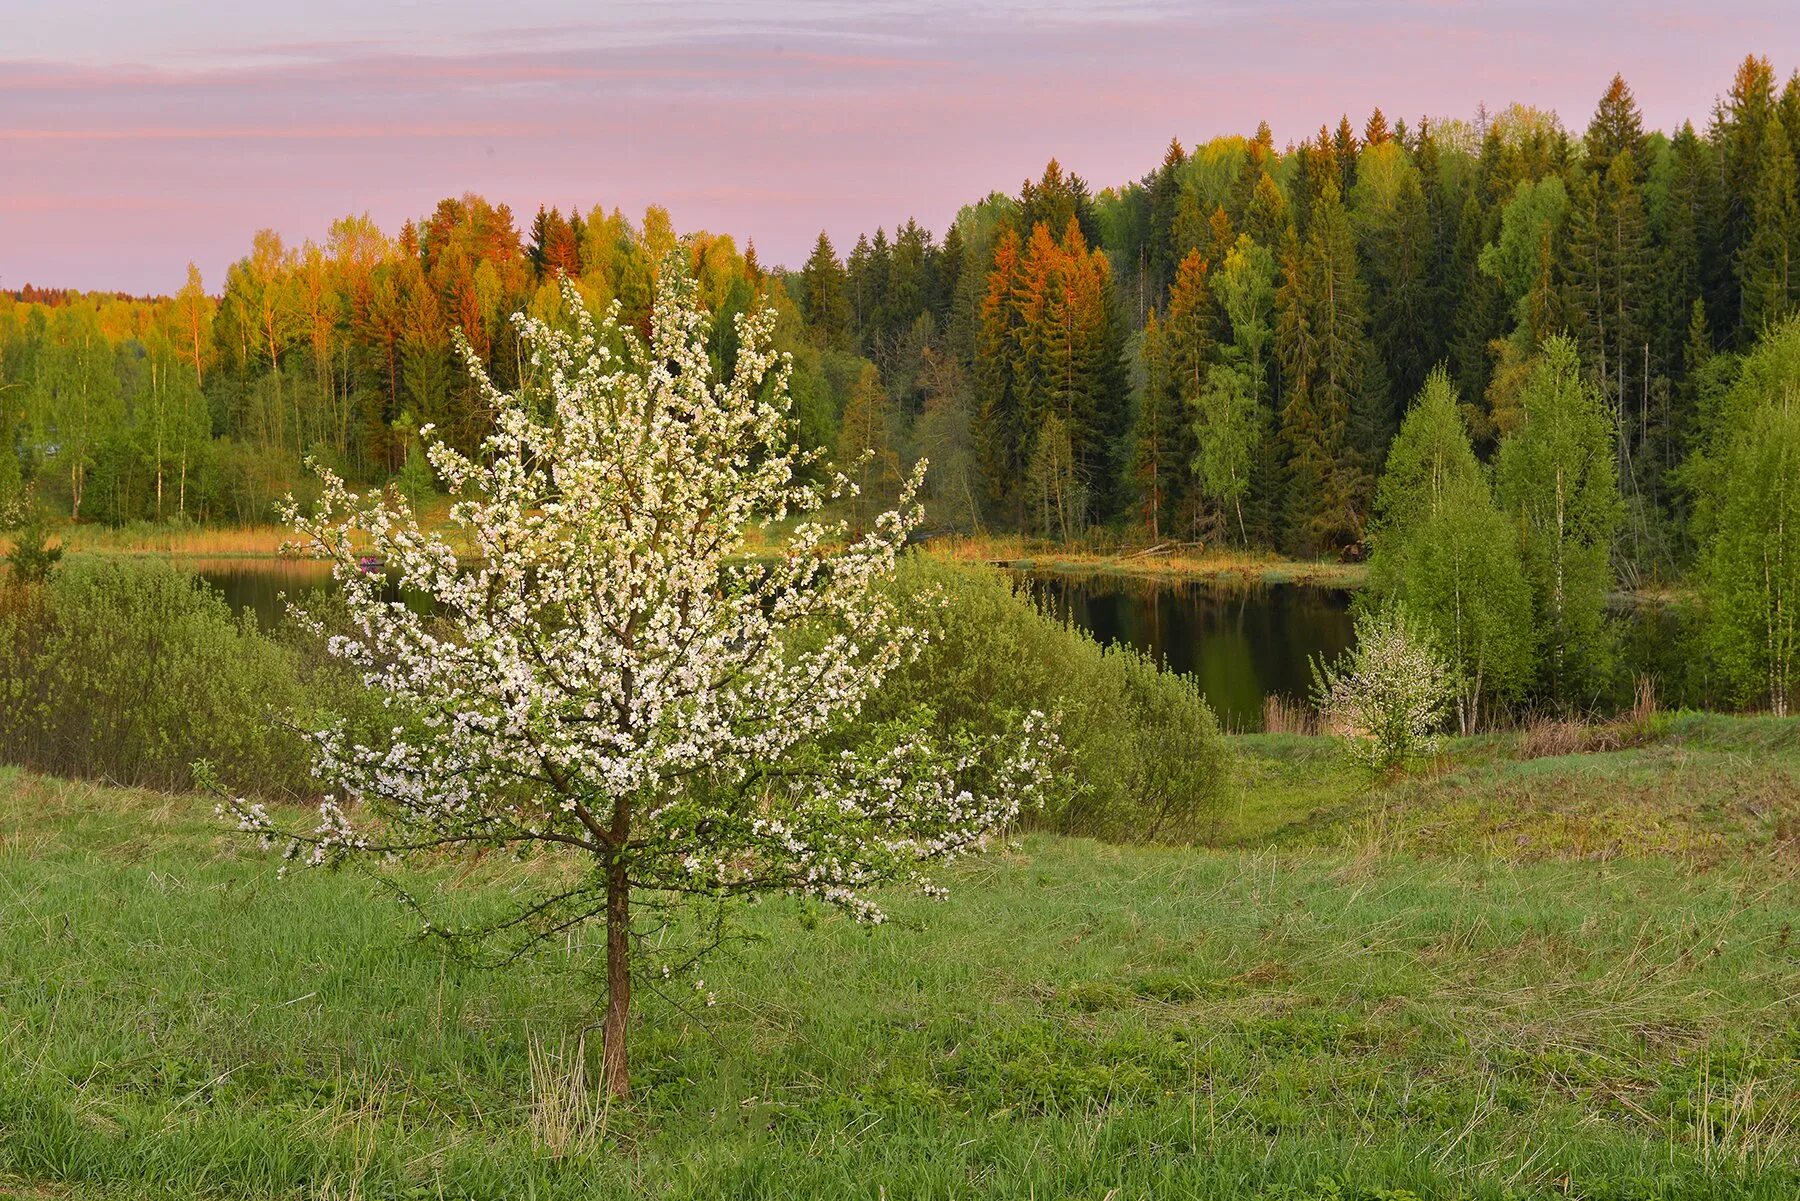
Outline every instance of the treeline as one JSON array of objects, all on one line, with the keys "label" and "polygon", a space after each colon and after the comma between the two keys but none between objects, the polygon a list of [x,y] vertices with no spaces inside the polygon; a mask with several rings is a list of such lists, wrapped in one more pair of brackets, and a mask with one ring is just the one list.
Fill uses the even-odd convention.
[{"label": "treeline", "polygon": [[931,457],[928,505],[937,525],[1075,536],[1098,527],[1141,539],[1222,541],[1301,554],[1367,554],[1387,455],[1410,404],[1440,366],[1481,463],[1524,421],[1527,389],[1551,339],[1564,335],[1607,420],[1621,515],[1618,566],[1670,575],[1694,563],[1698,496],[1681,474],[1701,444],[1707,406],[1731,389],[1743,353],[1799,300],[1800,73],[1781,84],[1767,59],[1749,57],[1702,126],[1648,132],[1629,87],[1615,77],[1579,135],[1550,113],[1518,106],[1471,120],[1390,121],[1379,111],[1278,151],[1268,130],[1169,150],[1141,181],[1096,193],[1053,161],[1039,179],[965,207],[940,240],[911,220],[862,238],[843,256],[824,235],[800,270],[769,272],[726,236],[676,234],[665,213],[541,210],[523,231],[506,208],[465,195],[390,237],[362,218],[338,221],[323,244],[292,247],[265,231],[213,297],[195,272],[176,297],[153,301],[57,295],[0,300],[2,490],[29,481],[83,519],[259,520],[312,454],[359,479],[424,485],[414,431],[429,421],[463,446],[475,443],[487,417],[459,369],[451,331],[460,329],[503,387],[522,370],[507,315],[519,309],[557,318],[563,273],[595,307],[613,301],[642,322],[658,265],[679,246],[717,313],[717,354],[731,358],[729,314],[759,303],[778,308],[780,344],[793,353],[800,436],[857,465],[868,506],[888,498],[912,458]]}]

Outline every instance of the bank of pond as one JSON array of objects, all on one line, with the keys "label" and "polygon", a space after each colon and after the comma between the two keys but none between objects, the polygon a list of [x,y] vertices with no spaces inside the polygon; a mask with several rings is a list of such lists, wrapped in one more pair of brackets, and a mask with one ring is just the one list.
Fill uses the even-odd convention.
[{"label": "bank of pond", "polygon": [[[1352,589],[1333,585],[1243,578],[1180,579],[1042,567],[1005,569],[1047,614],[1088,634],[1103,645],[1134,648],[1175,672],[1191,676],[1227,731],[1261,731],[1271,702],[1304,700],[1312,686],[1312,663],[1335,658],[1353,644]],[[1613,605],[1617,640],[1616,686],[1611,694],[1593,696],[1590,708],[1604,713],[1631,701],[1638,677],[1654,677],[1659,700],[1671,705],[1704,708],[1712,702],[1704,654],[1692,651],[1690,607],[1664,598],[1646,599],[1620,594]],[[250,612],[264,628],[274,628],[290,599],[333,585],[327,565],[316,561],[218,558],[186,560],[182,564],[216,589],[234,609]]]}]

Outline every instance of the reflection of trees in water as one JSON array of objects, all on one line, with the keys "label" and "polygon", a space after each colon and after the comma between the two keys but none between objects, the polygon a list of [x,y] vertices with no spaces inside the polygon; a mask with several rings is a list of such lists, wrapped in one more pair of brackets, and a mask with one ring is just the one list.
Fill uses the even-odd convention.
[{"label": "reflection of trees in water", "polygon": [[1272,692],[1303,696],[1309,686],[1311,657],[1337,655],[1349,644],[1351,633],[1347,592],[1309,585],[1264,583],[1256,580],[1170,581],[1137,577],[1040,572],[1023,575],[1026,586],[1042,608],[1057,619],[1074,623],[1105,643],[1129,645],[1152,655],[1176,670],[1192,674],[1227,726],[1239,729],[1259,728],[1264,697]]}]

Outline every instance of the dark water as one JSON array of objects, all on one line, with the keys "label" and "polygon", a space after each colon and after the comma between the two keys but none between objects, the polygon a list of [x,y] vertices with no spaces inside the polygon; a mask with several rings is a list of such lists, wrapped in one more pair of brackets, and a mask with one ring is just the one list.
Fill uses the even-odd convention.
[{"label": "dark water", "polygon": [[273,628],[285,611],[286,602],[301,599],[308,593],[333,587],[329,566],[323,562],[285,559],[253,560],[224,558],[189,560],[183,564],[220,592],[234,609],[253,611],[264,630]]},{"label": "dark water", "polygon": [[1316,657],[1334,658],[1352,643],[1348,591],[1307,585],[1142,580],[1036,572],[1026,578],[1044,609],[1081,627],[1104,643],[1129,645],[1159,658],[1171,669],[1192,674],[1227,729],[1261,729],[1263,701],[1269,694],[1303,698],[1312,687],[1311,661]]},{"label": "dark water", "polygon": [[[1053,615],[1072,621],[1105,643],[1130,645],[1154,655],[1176,670],[1193,674],[1224,725],[1234,729],[1260,729],[1263,700],[1269,694],[1303,697],[1311,685],[1310,660],[1315,656],[1335,657],[1352,641],[1347,591],[1291,584],[1261,585],[1153,581],[1041,573],[1027,576],[1037,601]],[[219,560],[198,562],[194,568],[236,608],[250,608],[265,627],[273,626],[283,611],[283,595],[292,600],[331,583],[328,568],[316,562]]]},{"label": "dark water", "polygon": [[[1172,669],[1193,674],[1226,729],[1260,730],[1264,698],[1273,694],[1303,699],[1310,690],[1312,658],[1337,656],[1353,641],[1348,591],[1307,585],[1166,581],[1055,573],[1028,573],[1023,575],[1041,606],[1109,644],[1133,646],[1156,657]],[[1691,615],[1668,606],[1622,606],[1615,612],[1619,671],[1611,694],[1586,698],[1586,706],[1604,711],[1629,702],[1635,677],[1653,676],[1662,703],[1702,707],[1718,702],[1706,655],[1693,653]],[[196,561],[191,566],[235,607],[253,611],[265,628],[273,627],[284,610],[284,602],[332,585],[325,565],[306,561],[221,559]]]}]

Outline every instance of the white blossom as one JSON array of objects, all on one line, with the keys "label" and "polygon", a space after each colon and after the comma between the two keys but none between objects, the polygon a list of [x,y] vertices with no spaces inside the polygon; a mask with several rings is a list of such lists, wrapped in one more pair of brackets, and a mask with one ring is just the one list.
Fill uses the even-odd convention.
[{"label": "white blossom", "polygon": [[1400,768],[1412,757],[1434,754],[1455,693],[1453,672],[1424,629],[1414,624],[1400,605],[1359,617],[1355,625],[1356,644],[1337,664],[1316,666],[1315,700],[1327,729],[1342,737],[1349,758],[1374,772]]},{"label": "white blossom", "polygon": [[[1003,744],[939,749],[917,728],[863,731],[855,724],[867,698],[924,640],[879,587],[922,515],[915,499],[924,464],[906,482],[899,505],[859,537],[817,513],[850,483],[793,446],[787,394],[788,359],[770,349],[773,312],[737,317],[737,356],[729,379],[715,379],[694,287],[672,263],[663,269],[647,346],[611,311],[597,323],[565,282],[573,333],[518,316],[528,380],[517,393],[498,390],[465,345],[465,362],[493,419],[492,431],[472,455],[436,442],[427,457],[451,497],[450,521],[473,554],[461,559],[447,534],[423,528],[402,496],[359,496],[327,469],[315,509],[285,505],[304,552],[329,560],[347,606],[350,627],[327,632],[318,615],[300,615],[332,656],[352,666],[394,715],[380,735],[338,724],[313,732],[317,774],[338,796],[321,803],[316,828],[293,838],[287,858],[312,867],[366,852],[386,855],[453,846],[545,846],[587,857],[593,871],[496,928],[541,938],[604,912],[604,877],[621,870],[634,891],[724,897],[771,890],[810,895],[871,923],[884,917],[866,890],[896,879],[941,895],[921,871],[976,848],[1042,795],[1057,736],[1040,713]],[[749,556],[747,531],[798,516],[774,555]],[[267,837],[275,829],[262,807],[235,802],[230,812],[245,829]],[[390,600],[389,579],[426,606]],[[364,555],[381,560],[388,575],[365,570]]]}]

